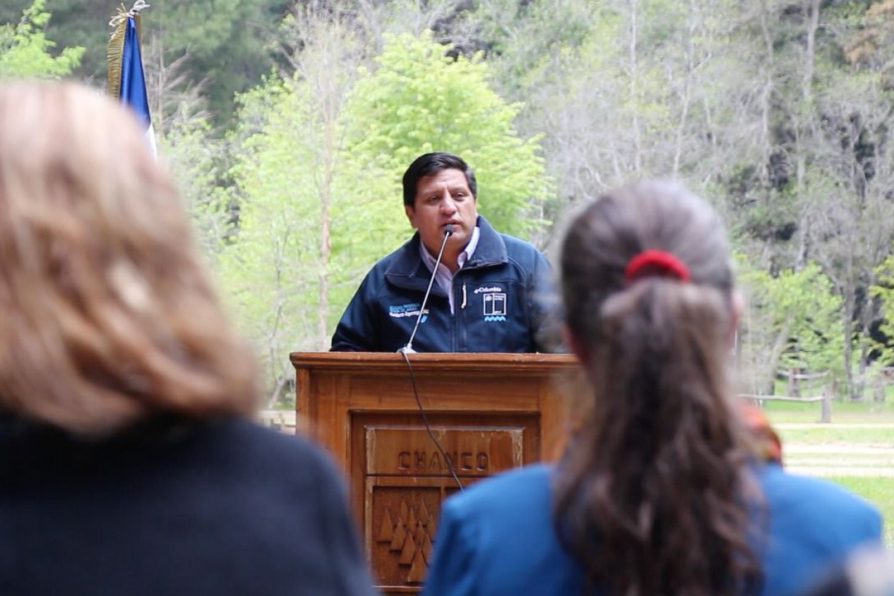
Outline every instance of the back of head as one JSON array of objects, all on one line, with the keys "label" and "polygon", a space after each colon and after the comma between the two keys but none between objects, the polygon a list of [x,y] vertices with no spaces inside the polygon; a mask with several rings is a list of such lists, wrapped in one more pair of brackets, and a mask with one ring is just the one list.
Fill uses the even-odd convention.
[{"label": "back of head", "polygon": [[77,84],[43,83],[0,84],[0,313],[0,410],[77,432],[106,433],[159,412],[199,417],[252,411],[257,401],[255,365],[246,345],[231,332],[192,240],[190,226],[168,173],[152,157],[134,117],[111,99]]},{"label": "back of head", "polygon": [[473,197],[477,198],[477,182],[474,172],[468,164],[460,157],[449,153],[439,152],[434,152],[421,155],[415,159],[407,169],[402,178],[404,206],[413,206],[419,181],[421,178],[433,175],[443,170],[454,169],[462,171],[465,176],[468,185]]},{"label": "back of head", "polygon": [[563,303],[570,339],[586,371],[594,392],[590,416],[569,448],[560,470],[556,513],[561,535],[594,580],[620,594],[731,594],[754,580],[757,574],[748,542],[749,520],[745,504],[747,447],[728,398],[728,353],[735,320],[732,276],[727,238],[718,217],[708,205],[675,183],[648,182],[614,191],[587,205],[572,219],[563,239],[561,261]]}]

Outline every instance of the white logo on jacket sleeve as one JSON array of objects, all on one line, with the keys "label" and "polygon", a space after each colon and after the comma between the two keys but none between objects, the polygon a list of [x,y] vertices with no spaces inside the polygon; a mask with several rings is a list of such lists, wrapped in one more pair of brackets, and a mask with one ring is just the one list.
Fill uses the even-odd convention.
[{"label": "white logo on jacket sleeve", "polygon": [[[394,318],[415,317],[419,315],[420,303],[408,303],[410,304],[396,305],[389,305],[389,316]],[[429,311],[427,307],[423,313],[423,323]]]},{"label": "white logo on jacket sleeve", "polygon": [[483,303],[483,312],[484,320],[488,322],[501,322],[506,320],[507,310],[507,293],[486,293],[482,295]]}]

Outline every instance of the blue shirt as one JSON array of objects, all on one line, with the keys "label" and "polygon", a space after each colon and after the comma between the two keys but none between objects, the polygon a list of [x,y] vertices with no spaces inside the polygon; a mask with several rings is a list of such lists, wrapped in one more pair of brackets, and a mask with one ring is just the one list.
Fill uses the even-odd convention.
[{"label": "blue shirt", "polygon": [[[425,596],[460,595],[496,596],[504,595],[547,596],[582,594],[584,575],[582,569],[560,543],[553,527],[551,478],[554,468],[535,464],[480,483],[446,501],[441,512],[433,562],[424,591]],[[766,465],[758,469],[758,480],[764,493],[769,514],[769,526],[765,549],[760,553],[765,582],[762,594],[773,596],[799,593],[826,568],[862,544],[881,542],[882,520],[877,510],[860,498],[833,484],[817,479],[789,474],[776,465]]]}]

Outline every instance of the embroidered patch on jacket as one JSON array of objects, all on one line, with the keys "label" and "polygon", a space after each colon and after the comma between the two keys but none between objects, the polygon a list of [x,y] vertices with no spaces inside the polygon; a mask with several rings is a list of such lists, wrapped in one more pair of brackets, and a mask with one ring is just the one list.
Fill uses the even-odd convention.
[{"label": "embroidered patch on jacket", "polygon": [[501,287],[495,286],[483,286],[475,289],[474,294],[501,292],[503,291]]},{"label": "embroidered patch on jacket", "polygon": [[[410,304],[396,305],[389,305],[389,316],[396,318],[415,317],[419,315],[420,303],[408,303]],[[423,314],[423,321],[427,318],[426,316],[430,310],[426,309]]]},{"label": "embroidered patch on jacket", "polygon": [[483,304],[483,311],[484,321],[489,322],[505,322],[507,313],[507,293],[501,293],[492,292],[482,294]]}]

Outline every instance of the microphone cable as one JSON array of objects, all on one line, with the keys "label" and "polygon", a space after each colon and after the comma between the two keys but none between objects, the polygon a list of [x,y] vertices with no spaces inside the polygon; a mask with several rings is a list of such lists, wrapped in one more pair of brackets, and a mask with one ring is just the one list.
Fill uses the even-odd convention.
[{"label": "microphone cable", "polygon": [[456,473],[453,461],[447,454],[443,448],[440,442],[433,433],[428,420],[427,415],[422,403],[418,390],[414,371],[406,351],[400,351],[407,365],[410,375],[414,396],[425,428],[430,438],[440,453],[448,467],[448,469],[460,491],[464,491],[464,486]]},{"label": "microphone cable", "polygon": [[409,371],[414,395],[422,421],[430,438],[444,459],[449,471],[460,490],[464,492],[464,487],[455,470],[454,462],[447,454],[431,429],[426,413],[419,394],[415,374],[407,353],[415,353],[412,344],[423,316],[426,305],[449,237],[454,233],[453,225],[447,224],[444,229],[444,236],[420,309],[414,327],[407,344],[397,351],[403,356]]}]

